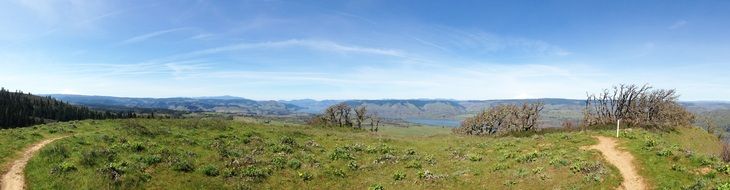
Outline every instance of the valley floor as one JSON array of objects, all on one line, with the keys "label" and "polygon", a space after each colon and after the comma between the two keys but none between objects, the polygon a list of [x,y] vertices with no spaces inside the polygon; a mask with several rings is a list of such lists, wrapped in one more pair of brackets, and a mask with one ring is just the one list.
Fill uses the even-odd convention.
[{"label": "valley floor", "polygon": [[[30,145],[43,139],[71,135],[45,146],[28,163],[25,172],[28,189],[288,189],[449,189],[615,189],[623,180],[618,169],[604,159],[599,151],[580,148],[596,144],[595,135],[611,136],[612,131],[562,132],[526,137],[477,137],[453,135],[448,128],[426,127],[383,127],[380,132],[374,133],[354,129],[314,127],[283,123],[268,124],[235,120],[195,119],[164,120],[152,119],[132,119],[57,123],[20,129],[0,130],[0,162],[9,163],[20,157],[20,152]],[[695,128],[680,128],[672,132],[651,132],[639,129],[627,130],[619,139],[619,147],[634,155],[638,171],[650,189],[673,188],[689,188],[710,189],[718,187],[730,180],[730,167],[718,159],[719,144],[713,136]],[[8,169],[9,164],[4,164],[0,169],[4,174]]]}]

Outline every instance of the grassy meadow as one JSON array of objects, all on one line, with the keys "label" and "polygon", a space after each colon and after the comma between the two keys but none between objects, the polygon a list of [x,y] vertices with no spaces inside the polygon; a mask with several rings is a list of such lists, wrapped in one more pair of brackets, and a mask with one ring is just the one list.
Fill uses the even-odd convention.
[{"label": "grassy meadow", "polygon": [[[26,169],[26,177],[30,189],[366,189],[614,189],[623,181],[616,168],[606,162],[598,151],[580,148],[597,142],[592,135],[616,135],[610,129],[581,132],[558,132],[522,137],[479,137],[452,135],[449,128],[431,127],[383,127],[376,133],[352,129],[315,127],[279,122],[263,123],[251,120],[187,119],[130,119],[57,123],[18,129],[0,130],[0,160],[7,163],[29,144],[54,136],[71,135],[46,146],[30,161]],[[730,180],[730,166],[718,160],[719,145],[716,139],[702,130],[692,128],[682,128],[669,132],[656,132],[633,128],[620,137],[621,146],[637,158],[641,174],[654,189],[713,189]]]}]

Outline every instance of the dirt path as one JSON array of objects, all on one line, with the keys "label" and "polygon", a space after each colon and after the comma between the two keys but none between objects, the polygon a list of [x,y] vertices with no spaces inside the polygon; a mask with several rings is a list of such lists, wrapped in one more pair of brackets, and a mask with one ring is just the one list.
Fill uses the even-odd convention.
[{"label": "dirt path", "polygon": [[613,138],[600,136],[596,136],[599,142],[599,144],[588,147],[590,149],[595,149],[600,151],[609,162],[618,168],[624,180],[621,185],[618,189],[635,190],[642,190],[647,188],[642,177],[638,173],[636,168],[633,163],[634,157],[628,152],[616,149],[617,144],[617,140]]},{"label": "dirt path", "polygon": [[20,158],[12,162],[9,171],[3,175],[2,179],[0,182],[2,186],[0,186],[0,190],[21,190],[25,189],[25,181],[24,170],[27,163],[33,155],[43,147],[48,144],[56,140],[67,137],[65,136],[63,137],[58,137],[44,140],[33,145],[29,148],[25,150]]}]

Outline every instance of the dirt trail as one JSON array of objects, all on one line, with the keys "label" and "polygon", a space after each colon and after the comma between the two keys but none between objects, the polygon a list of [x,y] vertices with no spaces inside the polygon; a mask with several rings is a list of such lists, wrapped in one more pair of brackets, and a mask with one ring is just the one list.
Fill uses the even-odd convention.
[{"label": "dirt trail", "polygon": [[635,166],[633,163],[634,158],[631,154],[625,151],[620,150],[616,149],[617,144],[617,140],[613,138],[600,136],[596,136],[599,142],[598,144],[588,147],[590,149],[595,149],[600,151],[609,162],[618,168],[624,180],[621,185],[618,189],[635,190],[640,190],[647,189],[643,178],[639,175]]},{"label": "dirt trail", "polygon": [[0,190],[21,190],[25,189],[25,181],[24,170],[26,165],[32,156],[43,147],[48,144],[56,140],[67,137],[65,136],[63,137],[58,137],[44,140],[33,145],[29,148],[25,150],[20,158],[12,162],[12,163],[8,172],[4,174],[0,183]]}]

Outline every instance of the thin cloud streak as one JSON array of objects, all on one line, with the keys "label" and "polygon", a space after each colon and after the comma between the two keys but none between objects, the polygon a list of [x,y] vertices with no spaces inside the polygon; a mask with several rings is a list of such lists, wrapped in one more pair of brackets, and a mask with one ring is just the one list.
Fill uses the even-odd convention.
[{"label": "thin cloud streak", "polygon": [[142,42],[152,38],[170,33],[186,30],[190,30],[191,28],[184,27],[182,28],[176,28],[164,30],[156,31],[136,36],[129,38],[114,45],[118,46],[126,45],[130,44]]}]

